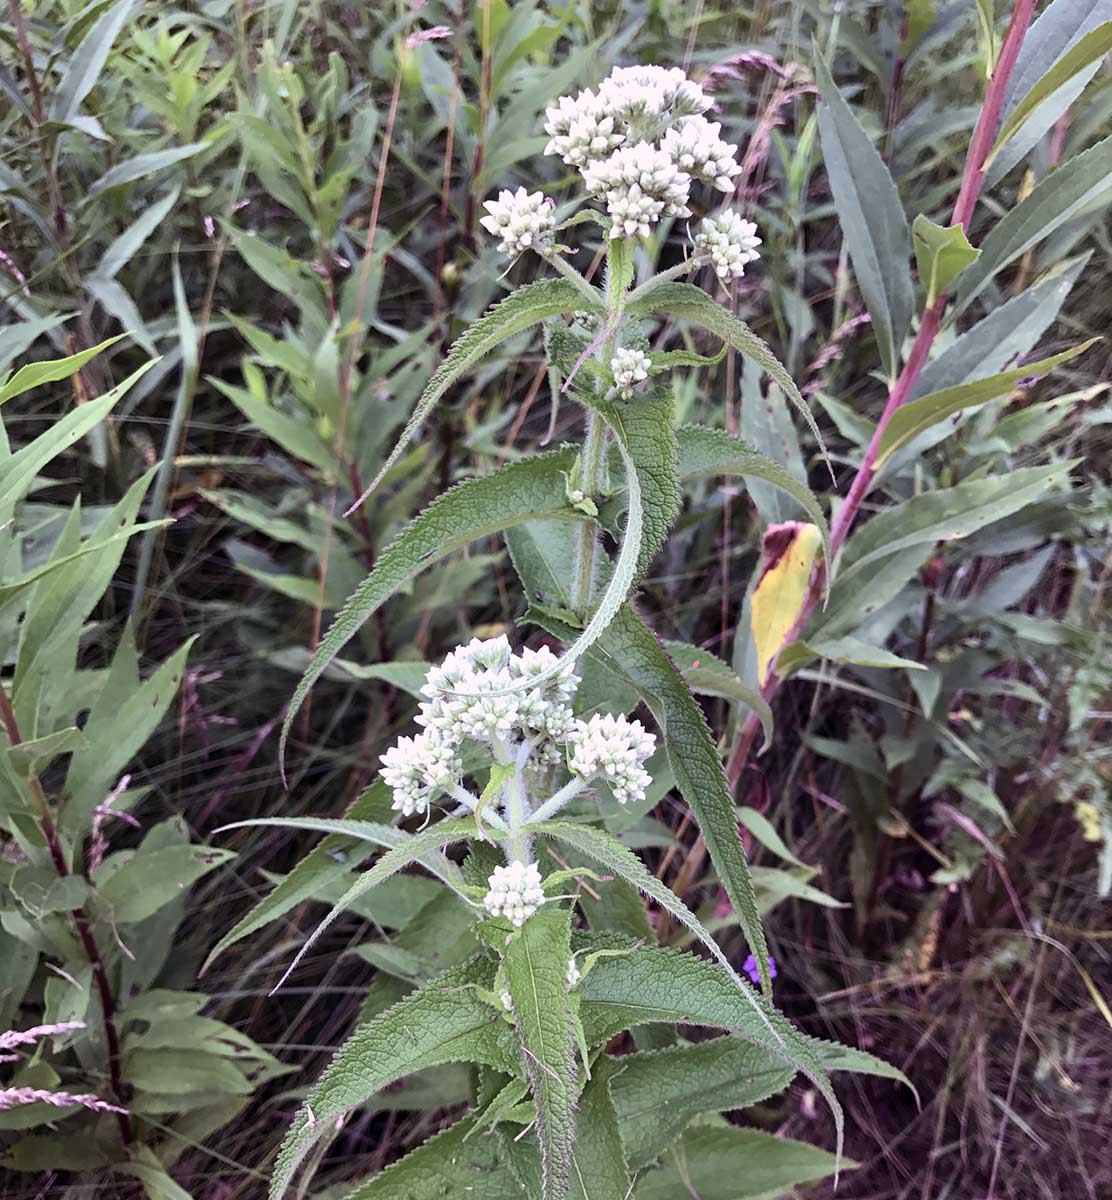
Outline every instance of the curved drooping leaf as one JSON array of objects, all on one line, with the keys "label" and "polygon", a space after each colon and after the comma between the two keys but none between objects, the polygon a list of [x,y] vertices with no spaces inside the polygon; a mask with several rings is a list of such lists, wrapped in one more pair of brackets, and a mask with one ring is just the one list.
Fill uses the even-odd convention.
[{"label": "curved drooping leaf", "polygon": [[713,299],[703,290],[691,284],[679,282],[668,282],[647,292],[642,298],[633,302],[628,309],[631,315],[648,315],[662,311],[675,318],[692,320],[756,363],[778,384],[804,417],[824,456],[828,458],[821,434],[809,407],[789,373],[763,341],[741,320]]},{"label": "curved drooping leaf", "polygon": [[677,430],[679,476],[684,479],[707,475],[733,475],[760,480],[771,484],[798,502],[818,528],[822,536],[824,551],[829,559],[831,553],[828,527],[820,504],[814,493],[783,467],[751,447],[742,440],[724,431],[697,425],[684,425]]},{"label": "curved drooping leaf", "polygon": [[[599,643],[596,651],[613,670],[627,679],[648,705],[663,733],[665,751],[676,783],[695,816],[712,859],[760,969],[765,994],[772,993],[767,965],[768,957],[756,897],[734,815],[732,798],[717,748],[701,708],[661,642],[630,604],[624,605]],[[551,615],[537,612],[534,617],[552,634],[566,640],[575,632]]]},{"label": "curved drooping leaf", "polygon": [[813,1041],[800,1034],[785,1017],[751,988],[739,987],[733,968],[669,949],[643,947],[622,955],[598,959],[579,985],[580,1014],[588,1044],[599,1045],[620,1030],[647,1023],[688,1023],[736,1031],[806,1075],[825,1098],[836,1120],[839,1157],[841,1152],[843,1120],[841,1110]]},{"label": "curved drooping leaf", "polygon": [[576,451],[571,447],[513,462],[488,475],[464,481],[438,497],[384,550],[372,571],[352,594],[322,640],[294,692],[283,723],[280,744],[281,757],[292,721],[316,679],[367,619],[411,577],[454,550],[474,540],[522,522],[539,518],[579,521],[584,517],[567,503],[565,474],[572,469]]},{"label": "curved drooping leaf", "polygon": [[63,359],[32,362],[22,366],[0,386],[0,404],[35,387],[69,378],[78,372],[82,366],[102,351],[128,335],[122,332],[88,349],[80,351]]},{"label": "curved drooping leaf", "polygon": [[567,966],[570,955],[570,909],[550,905],[534,915],[505,942],[503,964],[517,1032],[521,1042],[524,1065],[534,1103],[542,1170],[542,1194],[539,1200],[563,1200],[567,1196],[575,1142],[575,1111],[578,1089],[574,1036],[568,999]]},{"label": "curved drooping leaf", "polygon": [[766,746],[771,743],[773,732],[773,714],[769,705],[757,690],[748,686],[731,666],[710,652],[683,642],[666,641],[663,646],[694,693],[722,698],[744,705],[753,710],[761,721]]},{"label": "curved drooping leaf", "polygon": [[366,1101],[378,1091],[400,1077],[430,1066],[462,1061],[483,1063],[511,1075],[520,1074],[521,1066],[511,1029],[493,1015],[491,1005],[480,998],[478,988],[490,988],[494,967],[489,960],[479,956],[462,967],[451,970],[358,1028],[337,1052],[310,1094],[282,1143],[270,1184],[270,1200],[277,1200],[285,1194],[297,1168],[320,1137],[334,1130],[336,1119]]},{"label": "curved drooping leaf", "polygon": [[[473,819],[446,819],[412,836],[396,830],[404,839],[387,851],[372,868],[359,877],[339,899],[308,937],[271,992],[277,991],[293,971],[310,948],[335,919],[357,899],[386,879],[411,864],[423,861],[429,852],[455,842],[467,840],[476,836],[476,827]],[[253,825],[284,824],[281,819],[265,819],[237,823],[224,828],[228,829]],[[487,836],[498,837],[498,830],[489,830]],[[446,878],[443,868],[440,873],[442,878]]]},{"label": "curved drooping leaf", "polygon": [[[341,877],[371,852],[372,844],[350,837],[332,834],[316,846],[264,899],[242,918],[217,944],[209,954],[202,968],[202,975],[218,956],[235,943],[289,911],[298,904],[324,889],[331,880]],[[355,800],[347,814],[347,819],[379,822],[387,818],[391,810],[391,794],[384,783],[376,781]]]},{"label": "curved drooping leaf", "polygon": [[650,873],[638,857],[608,833],[588,826],[552,821],[529,826],[534,832],[548,835],[573,847],[601,864],[632,884],[693,933],[729,976],[766,1027],[767,1033],[787,1057],[792,1057],[789,1043],[782,1043],[780,1034],[769,1020],[752,986],[739,975],[706,927],[666,885]]},{"label": "curved drooping leaf", "polygon": [[[547,319],[573,311],[590,309],[589,303],[581,291],[569,281],[561,279],[537,280],[514,291],[463,333],[451,347],[445,360],[429,380],[397,443],[370,484],[352,507],[357,508],[373,493],[409,443],[420,424],[451,385],[495,347],[515,334]],[[594,311],[603,311],[600,303]]]}]

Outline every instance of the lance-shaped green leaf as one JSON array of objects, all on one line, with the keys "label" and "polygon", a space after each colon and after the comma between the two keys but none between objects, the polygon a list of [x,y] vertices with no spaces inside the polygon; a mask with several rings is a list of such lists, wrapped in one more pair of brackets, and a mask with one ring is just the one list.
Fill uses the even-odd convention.
[{"label": "lance-shaped green leaf", "polygon": [[5,461],[3,477],[0,481],[0,515],[4,512],[7,505],[22,497],[40,470],[98,424],[127,392],[159,360],[150,360],[102,397],[73,408],[47,430]]},{"label": "lance-shaped green leaf", "polygon": [[[336,918],[355,901],[383,881],[409,865],[423,860],[428,852],[452,843],[472,839],[477,835],[474,819],[448,819],[414,835],[406,835],[406,840],[388,850],[372,868],[359,877],[335,904],[306,940],[271,992],[279,989],[311,947]],[[223,827],[229,829],[245,826],[274,823],[277,819],[242,822]]]},{"label": "lance-shaped green leaf", "polygon": [[533,915],[507,939],[503,952],[503,966],[536,1113],[536,1124],[542,1164],[542,1200],[563,1200],[567,1196],[575,1139],[575,1110],[578,1088],[572,1020],[568,1000],[567,966],[570,955],[570,909],[550,906]]},{"label": "lance-shaped green leaf", "polygon": [[[768,1036],[778,1045],[781,1036],[767,1016],[751,985],[739,975],[706,927],[668,887],[650,873],[638,857],[608,833],[588,826],[556,821],[539,823],[530,827],[535,833],[543,833],[577,849],[626,880],[651,899],[694,934],[731,978],[766,1027]],[[782,1047],[784,1053],[790,1056],[790,1050],[786,1042]]]},{"label": "lance-shaped green leaf", "polygon": [[921,214],[916,217],[912,227],[913,239],[919,278],[927,293],[927,305],[933,304],[939,293],[946,290],[959,273],[979,257],[980,252],[970,244],[961,225],[942,227]]},{"label": "lance-shaped green leaf", "polygon": [[767,482],[796,500],[820,530],[825,554],[830,557],[829,530],[821,507],[813,492],[783,467],[759,452],[740,439],[724,431],[698,425],[684,425],[677,430],[679,476],[684,479],[707,475],[735,475]]},{"label": "lance-shaped green leaf", "polygon": [[[984,163],[984,169],[988,169],[1000,151],[1041,104],[1060,88],[1091,65],[1100,61],[1112,47],[1112,21],[1106,21],[1084,35],[1070,47],[1018,102],[1002,124],[993,147]],[[1036,35],[1038,29],[1031,29],[1032,38]]]},{"label": "lance-shaped green leaf", "polygon": [[61,79],[51,98],[48,116],[51,121],[66,123],[76,116],[82,102],[95,85],[113,44],[136,7],[136,0],[119,0],[102,14],[85,35],[63,71]]},{"label": "lance-shaped green leaf", "polygon": [[683,642],[666,641],[663,646],[682,674],[687,684],[694,693],[722,698],[749,707],[760,719],[767,747],[771,742],[773,731],[773,715],[770,707],[757,690],[748,686],[731,666],[710,652]]},{"label": "lance-shaped green leaf", "polygon": [[1112,184],[1112,137],[1108,137],[1057,168],[1038,183],[1029,195],[1001,218],[993,227],[982,243],[980,258],[962,274],[958,289],[957,308],[960,312],[984,289],[995,274],[1053,232],[1068,220],[1099,200],[1105,200]]},{"label": "lance-shaped green leaf", "polygon": [[344,1196],[343,1200],[441,1200],[448,1196],[475,1194],[475,1200],[524,1200],[522,1188],[510,1165],[512,1142],[500,1136],[470,1136],[477,1128],[470,1116],[430,1138],[411,1152]]},{"label": "lance-shaped green leaf", "polygon": [[629,1200],[630,1183],[615,1104],[612,1098],[612,1080],[624,1067],[622,1060],[601,1057],[593,1067],[591,1077],[580,1096],[569,1194],[572,1200]]},{"label": "lance-shaped green leaf", "polygon": [[83,365],[104,350],[129,335],[122,333],[106,340],[93,347],[59,360],[43,361],[26,364],[20,368],[0,388],[0,404],[37,386],[66,379],[77,373]]},{"label": "lance-shaped green leaf", "polygon": [[173,147],[138,155],[118,163],[92,184],[85,196],[87,201],[106,190],[126,184],[190,158],[211,147],[212,142],[202,141],[178,147]]},{"label": "lance-shaped green leaf", "polygon": [[[693,1128],[685,1134],[677,1149],[677,1154],[646,1174],[634,1194],[636,1200],[675,1200],[679,1196],[694,1195],[703,1200],[760,1200],[794,1194],[797,1186],[822,1179],[838,1170],[838,1158],[826,1151],[803,1142],[770,1134],[760,1130],[728,1127]],[[854,1167],[856,1163],[843,1161],[842,1166]]]},{"label": "lance-shaped green leaf", "polygon": [[283,722],[280,746],[281,755],[293,719],[315,681],[365,621],[409,579],[444,556],[476,539],[525,521],[547,518],[580,521],[583,516],[569,505],[566,493],[566,475],[575,461],[575,450],[566,449],[513,462],[485,476],[465,481],[435,499],[382,553],[372,571],[349,598],[318,647],[308,668],[298,683]]},{"label": "lance-shaped green leaf", "polygon": [[702,1114],[747,1107],[787,1088],[796,1072],[780,1058],[742,1038],[729,1036],[691,1043],[627,1055],[613,1061],[622,1067],[610,1085],[628,1163],[634,1170],[648,1166],[680,1135],[688,1122]]},{"label": "lance-shaped green leaf", "polygon": [[[548,319],[572,311],[589,309],[589,304],[578,288],[569,281],[561,279],[546,279],[533,282],[513,292],[465,331],[450,349],[444,362],[433,375],[421,396],[397,443],[370,484],[352,507],[358,507],[373,493],[409,443],[424,419],[450,386],[497,346],[512,336]],[[600,303],[593,311],[602,312]]]},{"label": "lance-shaped green leaf", "polygon": [[670,282],[648,291],[644,297],[631,303],[627,311],[632,315],[648,315],[661,311],[675,318],[692,320],[761,367],[779,385],[803,416],[824,455],[826,451],[821,435],[810,409],[791,376],[764,341],[751,330],[748,325],[710,297],[705,291],[688,283]]},{"label": "lance-shaped green leaf", "polygon": [[988,524],[1002,519],[1021,509],[1041,495],[1054,483],[1065,478],[1076,463],[1073,459],[1041,467],[1020,469],[1004,476],[971,480],[953,487],[923,494],[883,512],[866,523],[847,541],[839,562],[839,572],[830,607],[837,611],[839,593],[852,595],[859,586],[864,567],[910,547],[965,537]]},{"label": "lance-shaped green leaf", "polygon": [[784,677],[817,657],[840,663],[860,665],[881,668],[904,668],[918,670],[926,669],[922,663],[901,657],[881,647],[875,646],[853,637],[817,639],[808,642],[798,641],[780,651],[777,662],[777,673]]},{"label": "lance-shaped green leaf", "polygon": [[901,344],[909,326],[915,301],[908,268],[909,238],[907,222],[896,188],[886,165],[838,89],[820,53],[814,53],[815,72],[823,102],[819,107],[818,122],[824,161],[842,230],[860,290],[869,312],[883,364],[890,378],[896,375]]},{"label": "lance-shaped green leaf", "polygon": [[880,470],[892,455],[928,428],[964,409],[980,405],[1008,394],[1023,379],[1041,379],[1057,366],[1081,354],[1100,338],[1092,338],[1059,354],[1002,373],[923,396],[904,405],[893,413],[882,433],[877,446],[876,469]]},{"label": "lance-shaped green leaf", "polygon": [[[625,604],[598,644],[597,653],[607,666],[629,681],[651,710],[664,735],[664,746],[674,779],[697,820],[713,862],[758,964],[766,994],[772,991],[767,967],[768,955],[754,889],[733,813],[733,802],[717,748],[702,711],[679,670],[656,635],[647,627],[631,604]],[[551,614],[536,611],[530,615],[553,634],[567,641],[575,632]]]},{"label": "lance-shaped green leaf", "polygon": [[283,1142],[272,1175],[269,1196],[277,1200],[285,1194],[298,1167],[318,1140],[334,1130],[336,1120],[400,1077],[424,1068],[451,1062],[480,1062],[512,1075],[520,1073],[520,1063],[512,1032],[503,1020],[492,1019],[493,1009],[479,994],[479,988],[490,988],[494,964],[478,957],[460,968],[453,969],[356,1029],[333,1058],[309,1096]]}]

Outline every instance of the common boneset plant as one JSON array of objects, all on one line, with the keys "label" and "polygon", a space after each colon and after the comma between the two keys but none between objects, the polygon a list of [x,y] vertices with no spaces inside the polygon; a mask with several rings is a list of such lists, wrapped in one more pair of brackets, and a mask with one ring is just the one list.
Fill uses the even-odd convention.
[{"label": "common boneset plant", "polygon": [[[790,375],[747,326],[683,276],[710,265],[721,280],[739,277],[759,257],[756,227],[728,207],[694,225],[687,258],[634,287],[635,242],[733,185],[736,151],[707,117],[712,100],[679,70],[632,66],[547,110],[548,149],[582,174],[578,211],[562,221],[543,193],[505,190],[487,204],[483,224],[508,256],[537,255],[560,275],[517,288],[461,337],[430,381],[397,445],[357,507],[389,474],[422,420],[456,379],[508,337],[542,324],[556,399],[569,396],[587,413],[585,443],[521,459],[440,495],[384,552],[326,634],[290,705],[282,740],[313,682],[368,617],[418,571],[469,541],[502,530],[529,603],[527,618],[568,647],[513,650],[506,637],[471,641],[428,670],[420,695],[417,735],[403,737],[381,757],[381,778],[344,818],[261,821],[320,831],[329,838],[219,944],[214,954],[321,887],[324,872],[350,885],[299,951],[290,971],[338,914],[414,863],[435,874],[469,915],[460,942],[470,953],[387,1008],[369,998],[368,1015],[314,1087],[279,1153],[270,1194],[279,1198],[341,1117],[400,1076],[450,1061],[476,1063],[474,1102],[468,1117],[359,1189],[358,1196],[404,1196],[408,1180],[440,1169],[471,1186],[554,1200],[573,1194],[626,1200],[634,1179],[671,1179],[670,1148],[682,1155],[687,1123],[700,1117],[699,1141],[687,1149],[781,1165],[785,1186],[836,1171],[836,1156],[727,1125],[713,1114],[770,1095],[802,1070],[832,1105],[841,1141],[841,1113],[825,1074],[831,1066],[901,1077],[878,1059],[800,1035],[772,1006],[768,951],[719,753],[681,666],[697,664],[767,717],[767,705],[714,656],[678,643],[663,646],[632,605],[631,594],[668,535],[686,476],[727,474],[766,480],[796,499],[824,544],[827,526],[815,497],[789,473],[733,436],[700,426],[675,428],[671,396],[660,377],[676,366],[718,362],[718,358],[652,349],[647,334],[656,315],[694,321],[762,366],[812,421]],[[759,990],[739,973],[699,918],[606,827],[623,808],[644,812],[655,803],[649,763],[658,739],[630,714],[641,702],[656,720],[663,753],[654,760],[690,805],[747,940]],[[713,1063],[733,1082],[695,1100],[690,1083],[708,1062],[706,1046],[676,1043],[661,1056],[647,1026],[695,1024],[727,1032],[713,1043]],[[602,227],[608,249],[605,288],[594,287],[573,265],[559,234],[584,220]],[[658,947],[638,892],[693,935],[710,959]],[[635,1115],[642,1091],[683,1096],[684,1115],[648,1131]],[[615,1035],[629,1028],[640,1051],[617,1057],[605,1053]],[[373,867],[352,878],[347,869],[377,846],[386,849]],[[413,833],[382,822],[391,811],[417,824]],[[461,842],[468,848],[460,866],[441,851]],[[621,544],[615,557],[604,550],[602,531]],[[750,1086],[754,1068],[769,1085]]]}]

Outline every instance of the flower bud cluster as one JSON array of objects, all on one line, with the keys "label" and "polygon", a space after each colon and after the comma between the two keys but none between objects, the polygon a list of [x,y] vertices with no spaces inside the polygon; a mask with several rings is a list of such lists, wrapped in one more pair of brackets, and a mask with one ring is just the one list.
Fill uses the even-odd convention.
[{"label": "flower bud cluster", "polygon": [[545,899],[541,886],[541,877],[536,864],[514,861],[507,865],[496,867],[488,880],[489,889],[484,899],[484,905],[492,916],[504,916],[519,928],[542,905]]},{"label": "flower bud cluster", "polygon": [[589,194],[604,200],[613,223],[611,237],[647,236],[662,217],[689,216],[688,199],[693,181],[701,181],[728,192],[740,168],[735,159],[737,147],[720,139],[720,125],[704,118],[712,100],[681,69],[650,66],[617,67],[595,92],[588,88],[573,97],[563,97],[546,112],[545,128],[550,138],[545,150],[581,171]]},{"label": "flower bud cluster", "polygon": [[624,716],[596,715],[588,721],[577,720],[569,741],[569,770],[584,779],[601,776],[609,782],[615,798],[621,804],[644,799],[645,790],[652,778],[642,765],[655,750],[655,737],[646,731],[639,721],[630,721]]},{"label": "flower bud cluster", "polygon": [[504,190],[500,192],[497,199],[483,202],[489,214],[479,221],[490,233],[500,238],[499,250],[515,258],[529,248],[542,255],[549,253],[552,249],[555,224],[554,203],[541,192],[527,193],[524,187],[519,187],[516,192]]},{"label": "flower bud cluster", "polygon": [[619,348],[609,363],[619,394],[625,398],[629,398],[635,385],[648,379],[651,361],[648,355],[637,349]]},{"label": "flower bud cluster", "polygon": [[713,218],[704,218],[694,239],[695,254],[708,256],[720,279],[739,278],[745,274],[745,265],[761,257],[756,249],[761,243],[755,223],[744,219],[735,210],[725,209]]},{"label": "flower bud cluster", "polygon": [[533,687],[501,695],[506,689],[540,674],[558,660],[547,647],[514,655],[505,636],[487,641],[476,639],[450,653],[439,667],[431,668],[422,689],[423,701],[415,718],[424,731],[415,737],[403,737],[381,757],[381,777],[394,793],[393,807],[405,815],[425,812],[434,796],[450,789],[461,777],[460,745],[466,738],[484,742],[530,738],[562,744],[575,726],[570,703],[580,680],[569,668]]}]

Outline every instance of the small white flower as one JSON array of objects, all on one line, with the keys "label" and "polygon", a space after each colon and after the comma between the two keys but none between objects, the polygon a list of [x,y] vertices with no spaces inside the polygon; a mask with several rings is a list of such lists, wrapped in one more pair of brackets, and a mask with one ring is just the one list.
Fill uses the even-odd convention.
[{"label": "small white flower", "polygon": [[571,751],[568,764],[570,771],[584,779],[600,775],[607,779],[618,803],[642,800],[651,778],[642,765],[655,749],[655,737],[646,731],[639,721],[630,721],[624,716],[596,715],[588,721],[577,720],[568,744]]},{"label": "small white flower", "polygon": [[727,208],[712,218],[706,218],[701,223],[699,231],[694,238],[694,249],[696,254],[709,256],[716,272],[721,279],[738,278],[745,274],[745,265],[760,258],[757,248],[761,243],[755,223],[744,219],[734,210]]},{"label": "small white flower", "polygon": [[665,132],[661,147],[672,159],[676,167],[697,179],[714,186],[725,193],[733,189],[733,177],[740,173],[741,168],[735,158],[737,146],[723,141],[719,136],[720,124],[710,122],[700,116],[691,118]]},{"label": "small white flower", "polygon": [[488,880],[489,889],[484,899],[485,906],[493,917],[503,915],[519,928],[543,903],[545,898],[541,886],[541,878],[536,864],[514,861],[508,865],[496,867]]},{"label": "small white flower", "polygon": [[581,973],[574,958],[569,958],[566,971],[566,981],[569,988],[574,988],[580,981],[581,977]]},{"label": "small white flower", "polygon": [[560,97],[557,106],[546,109],[545,130],[551,138],[545,148],[545,154],[557,154],[569,166],[582,167],[593,160],[605,157],[625,141],[627,135],[613,112],[608,112],[601,100],[588,88],[574,97]]},{"label": "small white flower", "polygon": [[507,990],[503,990],[500,994],[500,1000],[502,1005],[506,1012],[511,1013],[513,1012],[513,1006],[511,993]]},{"label": "small white flower", "polygon": [[643,141],[633,145],[622,146],[605,159],[592,162],[583,169],[583,176],[588,192],[604,198],[613,223],[611,237],[649,236],[652,226],[662,217],[691,215],[687,206],[691,177],[676,166],[670,155],[648,142]]},{"label": "small white flower", "polygon": [[648,378],[651,361],[648,355],[637,349],[618,348],[610,363],[611,371],[620,394],[627,398],[632,395],[633,387],[637,384],[643,382]]},{"label": "small white flower", "polygon": [[543,255],[552,249],[555,222],[554,205],[542,192],[527,193],[524,187],[519,187],[515,193],[505,189],[500,192],[497,199],[483,202],[489,214],[479,221],[491,234],[500,238],[499,249],[513,258],[530,248]]}]

